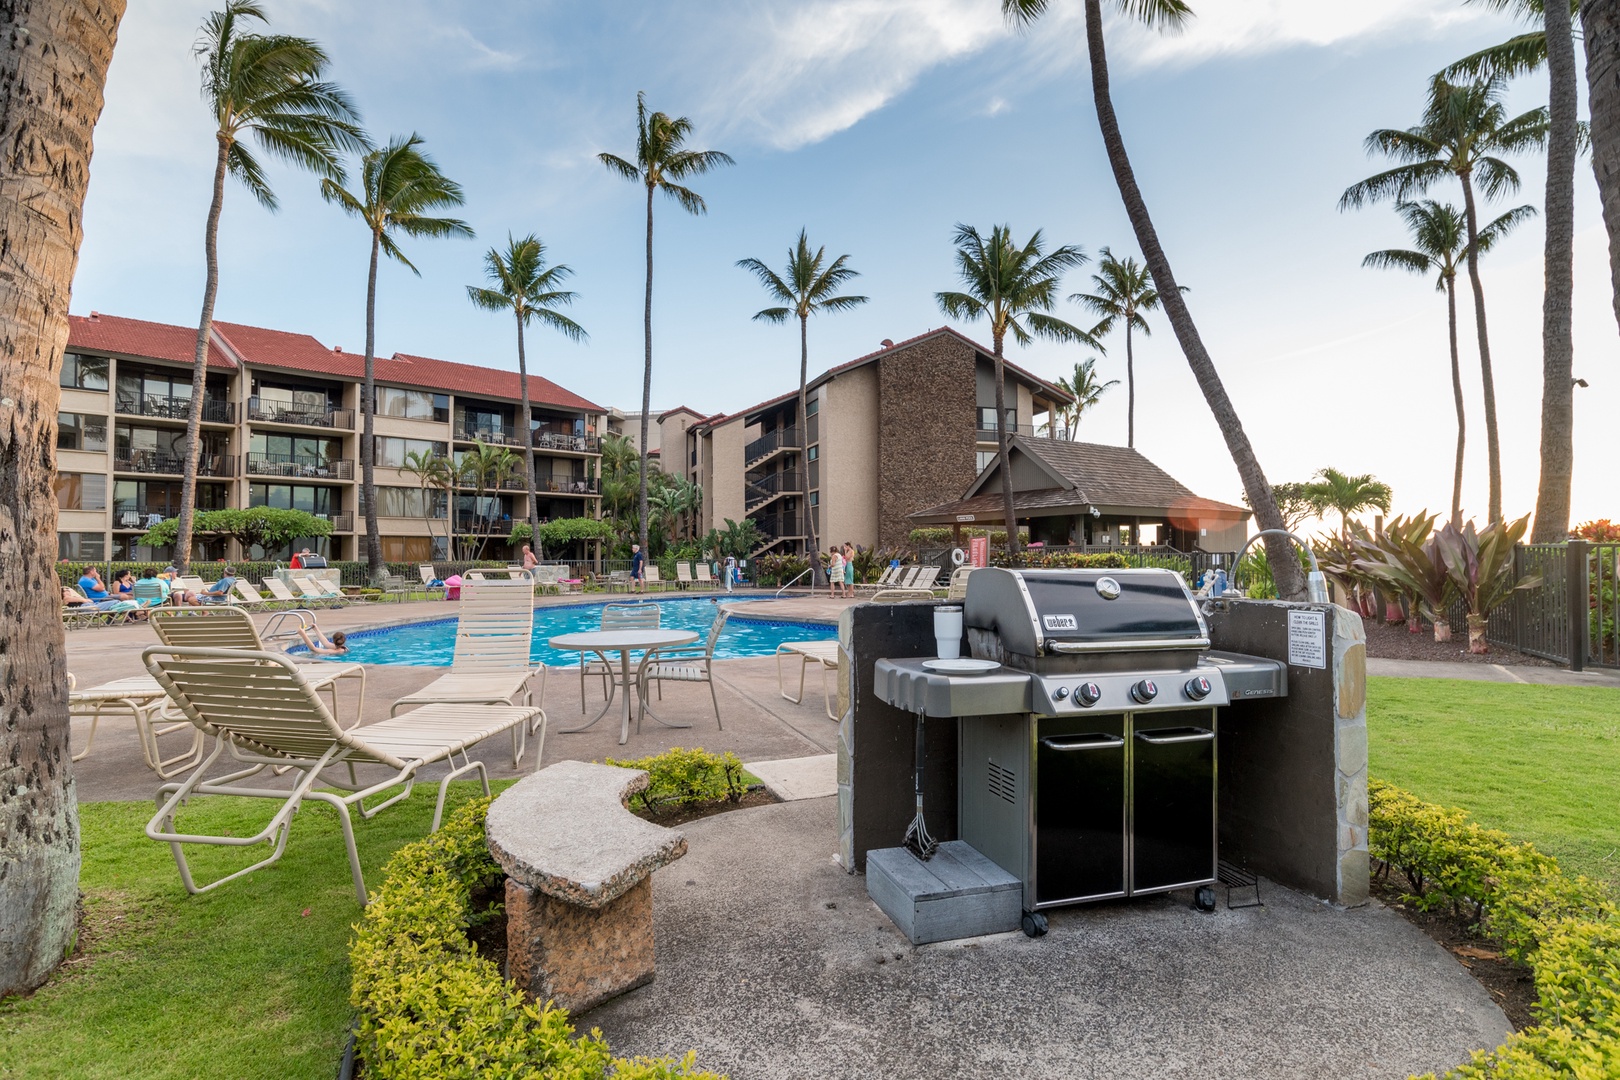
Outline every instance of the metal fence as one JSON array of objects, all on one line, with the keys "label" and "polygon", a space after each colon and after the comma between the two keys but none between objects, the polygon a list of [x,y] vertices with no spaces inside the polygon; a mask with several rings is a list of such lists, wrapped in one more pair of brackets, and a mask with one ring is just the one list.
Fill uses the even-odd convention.
[{"label": "metal fence", "polygon": [[[1540,586],[1516,592],[1487,618],[1486,638],[1490,643],[1563,664],[1578,672],[1587,667],[1620,667],[1620,564],[1620,544],[1572,541],[1564,545],[1520,545],[1515,551],[1514,577],[1541,576]],[[1461,601],[1454,602],[1447,613],[1455,631],[1465,631],[1467,611]]]}]

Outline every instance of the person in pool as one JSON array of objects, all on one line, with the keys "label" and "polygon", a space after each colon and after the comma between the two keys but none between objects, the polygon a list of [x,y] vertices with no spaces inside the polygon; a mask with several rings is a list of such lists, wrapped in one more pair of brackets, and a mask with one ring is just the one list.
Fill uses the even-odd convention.
[{"label": "person in pool", "polygon": [[335,632],[328,638],[317,626],[301,627],[297,633],[311,654],[323,656],[337,656],[347,654],[346,633],[340,631]]}]

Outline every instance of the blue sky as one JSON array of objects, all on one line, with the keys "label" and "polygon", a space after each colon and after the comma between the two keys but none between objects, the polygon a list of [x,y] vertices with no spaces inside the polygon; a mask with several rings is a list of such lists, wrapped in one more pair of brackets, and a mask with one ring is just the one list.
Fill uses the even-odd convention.
[{"label": "blue sky", "polygon": [[[643,215],[639,189],[605,172],[595,152],[632,153],[635,91],[647,90],[651,107],[693,118],[695,147],[727,150],[738,164],[695,182],[710,211],[697,219],[661,199],[657,206],[654,406],[731,411],[787,389],[797,380],[797,333],[749,320],[767,300],[735,260],[752,255],[778,266],[800,226],[863,273],[855,288],[873,299],[863,309],[811,323],[812,372],[945,323],[932,294],[953,286],[949,237],[955,222],[1044,230],[1050,241],[1135,252],[1096,131],[1075,0],[1022,36],[1004,27],[995,0],[721,0],[656,4],[267,1],[275,29],[317,37],[378,138],[413,130],[469,197],[464,213],[478,240],[409,243],[420,277],[390,265],[379,282],[378,348],[515,368],[510,324],[470,306],[462,286],[480,281],[482,252],[512,233],[538,232],[554,259],[573,266],[587,345],[537,331],[528,344],[532,368],[606,405],[640,407]],[[1339,192],[1375,169],[1360,145],[1372,128],[1415,123],[1428,73],[1515,30],[1509,19],[1449,0],[1198,0],[1189,31],[1169,40],[1118,26],[1111,39],[1116,105],[1155,220],[1204,336],[1271,478],[1303,479],[1323,465],[1376,474],[1394,486],[1398,511],[1448,506],[1453,438],[1443,301],[1427,281],[1359,268],[1365,252],[1405,242],[1388,208],[1338,214]],[[74,308],[189,325],[200,304],[212,140],[189,49],[208,3],[133,3],[117,46],[96,147]],[[318,196],[313,178],[276,168],[281,213],[266,214],[239,187],[229,190],[221,238],[220,318],[307,332],[350,351],[363,348],[366,234]],[[1534,507],[1540,390],[1541,225],[1533,222],[1485,261],[1510,514]],[[1620,514],[1598,468],[1613,459],[1604,420],[1620,411],[1620,373],[1595,185],[1586,162],[1578,173],[1576,369],[1593,387],[1577,392],[1576,520]],[[1137,446],[1203,495],[1237,501],[1240,481],[1163,319],[1138,350]],[[1484,516],[1485,445],[1476,354],[1465,327],[1464,366],[1471,415],[1465,507]],[[1040,343],[1010,357],[1052,379],[1073,369],[1079,350]],[[1124,442],[1124,387],[1082,425],[1082,438]],[[1519,203],[1541,203],[1543,160],[1524,157]],[[1515,87],[1512,106],[1526,109],[1546,100],[1542,78]],[[1123,343],[1116,340],[1102,370],[1123,378]],[[1089,269],[1070,277],[1065,293],[1089,288]]]}]

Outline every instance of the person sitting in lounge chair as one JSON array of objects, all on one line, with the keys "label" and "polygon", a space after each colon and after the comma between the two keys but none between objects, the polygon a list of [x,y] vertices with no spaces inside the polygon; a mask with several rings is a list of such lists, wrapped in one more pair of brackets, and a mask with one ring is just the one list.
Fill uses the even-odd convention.
[{"label": "person sitting in lounge chair", "polygon": [[234,567],[226,566],[221,578],[196,597],[196,602],[201,604],[220,603],[229,603],[236,581]]},{"label": "person sitting in lounge chair", "polygon": [[61,586],[62,602],[65,607],[73,607],[90,606],[101,612],[110,613],[136,611],[140,606],[137,602],[130,600],[121,600],[110,598],[95,600],[89,599],[67,586]]},{"label": "person sitting in lounge chair", "polygon": [[297,633],[311,654],[325,656],[339,656],[347,653],[346,634],[341,631],[334,632],[329,638],[316,626],[300,626]]},{"label": "person sitting in lounge chair", "polygon": [[163,581],[167,587],[169,601],[176,606],[194,605],[197,601],[192,591],[176,585],[179,571],[175,565],[168,565],[158,576],[159,580]]}]

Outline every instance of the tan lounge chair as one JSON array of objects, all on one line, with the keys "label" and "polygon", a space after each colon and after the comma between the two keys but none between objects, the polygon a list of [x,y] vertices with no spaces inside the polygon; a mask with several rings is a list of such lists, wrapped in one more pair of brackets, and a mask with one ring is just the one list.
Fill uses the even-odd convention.
[{"label": "tan lounge chair", "polygon": [[946,599],[951,602],[960,602],[965,600],[969,577],[976,568],[969,566],[961,566],[954,569],[950,579]]},{"label": "tan lounge chair", "polygon": [[[152,613],[151,625],[160,642],[166,646],[223,648],[254,652],[267,651],[271,643],[260,632],[248,613],[238,607],[160,609]],[[365,668],[362,664],[337,662],[311,656],[312,663],[306,677],[313,687],[326,690],[332,699],[332,710],[337,711],[337,682],[343,679],[358,679],[358,697],[354,713],[357,718],[363,709],[365,690]],[[296,617],[300,626],[307,628],[315,626],[313,614],[305,611],[279,613],[271,618],[271,623]],[[295,630],[277,636],[283,638],[298,638]]]},{"label": "tan lounge chair", "polygon": [[257,606],[262,607],[265,602],[259,591],[242,578],[237,578],[232,586],[235,594],[230,603],[252,607]]},{"label": "tan lounge chair", "polygon": [[[186,890],[194,895],[275,863],[284,852],[294,815],[306,799],[326,802],[338,813],[357,897],[364,906],[367,895],[354,839],[351,806],[366,819],[410,795],[419,768],[445,760],[451,765],[440,785],[432,829],[439,827],[450,781],[475,771],[487,796],[487,775],[482,762],[469,758],[468,750],[483,739],[530,723],[538,709],[506,706],[430,705],[407,715],[345,730],[306,679],[307,669],[278,654],[221,649],[156,646],[143,651],[143,662],[188,719],[205,734],[215,736],[214,750],[185,781],[159,787],[160,806],[144,831],[149,838],[170,845]],[[215,794],[279,800],[281,804],[264,829],[252,836],[219,836],[178,832],[174,815],[189,798]],[[195,883],[183,849],[188,843],[247,848],[263,843],[274,845],[268,857],[201,886]],[[298,774],[292,790],[258,787],[244,782],[279,767]],[[384,765],[393,772],[381,782],[363,785],[354,777],[354,765]],[[226,749],[247,768],[204,780]],[[396,788],[402,789],[368,809],[362,800]],[[316,789],[318,784],[350,792],[342,795]]]},{"label": "tan lounge chair", "polygon": [[854,587],[858,590],[880,590],[890,587],[897,578],[903,573],[905,568],[898,566],[890,566],[884,570],[877,582],[867,583],[857,583]]},{"label": "tan lounge chair", "polygon": [[[69,677],[69,696],[70,716],[90,718],[90,728],[83,748],[71,758],[75,762],[89,755],[102,715],[129,715],[134,722],[145,762],[161,779],[167,779],[192,767],[200,760],[204,741],[201,733],[176,713],[169,713],[170,700],[164,688],[148,675],[135,676],[79,690],[71,673]],[[189,749],[167,759],[162,756],[158,741],[161,736],[183,731],[191,735]],[[182,720],[157,727],[154,720]]]},{"label": "tan lounge chair", "polygon": [[418,571],[424,588],[429,592],[430,596],[435,592],[439,593],[442,599],[447,588],[442,584],[434,585],[433,581],[440,581],[432,564],[419,564]]},{"label": "tan lounge chair", "polygon": [[645,571],[644,587],[649,591],[655,587],[660,591],[664,591],[667,584],[661,578],[658,566],[650,561],[646,564]]},{"label": "tan lounge chair", "polygon": [[941,569],[935,566],[924,566],[919,568],[921,572],[904,588],[924,590],[934,590]]},{"label": "tan lounge chair", "polygon": [[700,562],[695,564],[696,580],[698,584],[713,590],[717,584],[711,573],[707,562]]},{"label": "tan lounge chair", "polygon": [[900,588],[892,588],[875,593],[869,600],[873,603],[895,603],[911,601],[932,601],[937,599],[932,590],[928,589]]},{"label": "tan lounge chair", "polygon": [[[540,704],[544,697],[546,666],[531,661],[534,607],[532,577],[520,570],[509,578],[469,581],[461,587],[452,670],[422,688],[393,702],[390,717],[404,707],[438,703],[535,705],[530,679],[540,675]],[[537,714],[530,729],[513,728],[513,765],[519,766],[529,734],[538,731],[537,765],[543,756],[546,719],[543,710]]]},{"label": "tan lounge chair", "polygon": [[692,588],[695,583],[691,570],[691,565],[683,561],[676,562],[677,588],[686,589]]}]

